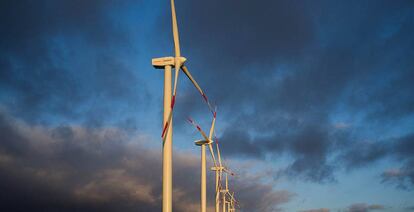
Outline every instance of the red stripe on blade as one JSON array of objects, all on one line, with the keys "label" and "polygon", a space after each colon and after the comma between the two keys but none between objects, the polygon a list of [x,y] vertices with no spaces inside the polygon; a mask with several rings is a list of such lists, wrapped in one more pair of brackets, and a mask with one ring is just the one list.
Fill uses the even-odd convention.
[{"label": "red stripe on blade", "polygon": [[162,136],[161,137],[163,138],[167,128],[168,128],[169,123],[167,122],[165,126],[164,127],[164,128],[162,132]]},{"label": "red stripe on blade", "polygon": [[202,96],[205,101],[208,102],[208,98],[207,97],[203,92]]},{"label": "red stripe on blade", "polygon": [[175,94],[172,98],[171,103],[171,108],[172,110],[175,104]]}]

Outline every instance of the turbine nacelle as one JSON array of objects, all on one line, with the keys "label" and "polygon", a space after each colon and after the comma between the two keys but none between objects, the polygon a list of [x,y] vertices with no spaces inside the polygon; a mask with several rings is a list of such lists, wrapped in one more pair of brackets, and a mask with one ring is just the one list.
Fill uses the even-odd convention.
[{"label": "turbine nacelle", "polygon": [[175,66],[176,63],[180,64],[181,67],[185,62],[187,59],[184,57],[162,57],[160,58],[156,58],[152,59],[152,64],[154,68],[159,69],[164,69],[166,65],[167,66]]},{"label": "turbine nacelle", "polygon": [[214,171],[223,171],[224,169],[224,167],[223,167],[217,166],[219,167],[211,167],[211,170]]},{"label": "turbine nacelle", "polygon": [[212,172],[213,171],[222,171],[233,176],[235,176],[235,173],[234,173],[225,167],[223,166],[214,166],[210,168]]},{"label": "turbine nacelle", "polygon": [[210,141],[204,140],[197,140],[193,143],[195,143],[195,145],[199,146],[211,144],[212,143],[210,139]]}]

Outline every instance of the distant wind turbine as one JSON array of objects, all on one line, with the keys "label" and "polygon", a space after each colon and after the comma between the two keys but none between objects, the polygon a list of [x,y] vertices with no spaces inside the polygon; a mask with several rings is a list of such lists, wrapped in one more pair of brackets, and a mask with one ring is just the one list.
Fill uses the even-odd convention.
[{"label": "distant wind turbine", "polygon": [[[212,166],[210,170],[215,171],[216,184],[215,211],[215,212],[219,212],[220,210],[220,194],[221,192],[224,197],[226,194],[227,193],[223,193],[221,182],[222,180],[222,176],[223,172],[225,172],[227,177],[227,173],[233,176],[236,175],[225,166],[223,165],[222,160],[219,144],[217,137],[215,137],[216,150],[218,158],[218,165],[217,162],[213,168]],[[223,211],[225,207],[226,206],[223,206]]]},{"label": "distant wind turbine", "polygon": [[233,212],[236,211],[236,204],[238,203],[235,198],[234,195],[235,197],[235,192],[231,192],[233,193],[228,192],[228,194],[230,197],[230,207],[229,212]]},{"label": "distant wind turbine", "polygon": [[214,112],[213,120],[211,126],[209,134],[209,136],[206,135],[199,125],[197,125],[190,117],[188,120],[190,124],[194,125],[201,134],[204,139],[205,140],[198,140],[194,143],[198,146],[201,146],[201,183],[200,202],[200,211],[202,212],[206,212],[206,157],[205,153],[206,149],[205,146],[208,145],[214,165],[217,166],[216,160],[214,154],[212,146],[212,138],[215,126],[216,116],[216,112]]}]

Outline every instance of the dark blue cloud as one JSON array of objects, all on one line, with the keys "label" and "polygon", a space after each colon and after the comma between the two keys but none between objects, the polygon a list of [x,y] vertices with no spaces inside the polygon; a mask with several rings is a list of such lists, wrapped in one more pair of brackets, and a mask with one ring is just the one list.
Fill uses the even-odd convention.
[{"label": "dark blue cloud", "polygon": [[90,125],[98,125],[106,121],[109,115],[114,117],[131,109],[127,106],[145,105],[143,97],[148,98],[146,84],[138,76],[136,71],[122,61],[124,52],[131,52],[131,39],[127,29],[120,27],[112,17],[123,4],[119,5],[112,1],[43,1],[39,2],[21,1],[15,3],[3,2],[1,7],[0,48],[1,59],[0,63],[1,71],[0,76],[2,92],[1,98],[3,105],[19,117],[24,117],[28,120],[45,123],[62,118],[68,120],[80,121]]},{"label": "dark blue cloud", "polygon": [[[131,133],[123,129],[113,127],[109,128],[89,128],[71,125],[67,125],[56,127],[35,126],[20,119],[16,119],[0,111],[0,136],[4,138],[0,144],[0,187],[5,195],[0,195],[0,211],[97,211],[161,211],[161,178],[162,162],[161,152],[147,146],[148,140],[144,135]],[[174,211],[191,211],[199,209],[199,186],[193,186],[199,184],[199,155],[190,154],[179,151],[174,151]],[[245,210],[252,211],[261,211],[276,207],[291,200],[292,193],[284,190],[280,191],[274,189],[271,185],[252,180],[240,173],[235,180],[231,178],[231,189],[235,189],[238,193],[236,197],[242,203]],[[214,189],[208,189],[208,206],[212,209],[214,200]],[[208,173],[208,185],[214,185],[214,179],[213,172]]]}]

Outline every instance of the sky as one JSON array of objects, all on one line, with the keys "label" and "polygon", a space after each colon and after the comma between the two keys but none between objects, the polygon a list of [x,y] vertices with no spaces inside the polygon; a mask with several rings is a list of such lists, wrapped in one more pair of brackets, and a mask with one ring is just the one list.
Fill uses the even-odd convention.
[{"label": "sky", "polygon": [[[237,175],[230,178],[230,185],[240,203],[240,211],[252,212],[277,211],[326,212],[414,211],[414,2],[395,0],[338,1],[240,0],[176,1],[182,55],[187,58],[186,66],[217,108],[216,132],[225,162]],[[19,1],[0,1],[0,139],[0,211],[126,211],[161,211],[163,70],[153,69],[151,58],[173,56],[170,1],[121,0],[44,0],[36,1],[23,0]],[[196,90],[181,72],[178,83],[178,92],[174,114],[173,211],[197,211],[199,207],[200,150],[192,143],[201,136],[185,119],[191,115],[205,130],[210,127],[211,115]],[[208,209],[213,211],[214,187],[214,174],[208,173]]]}]

